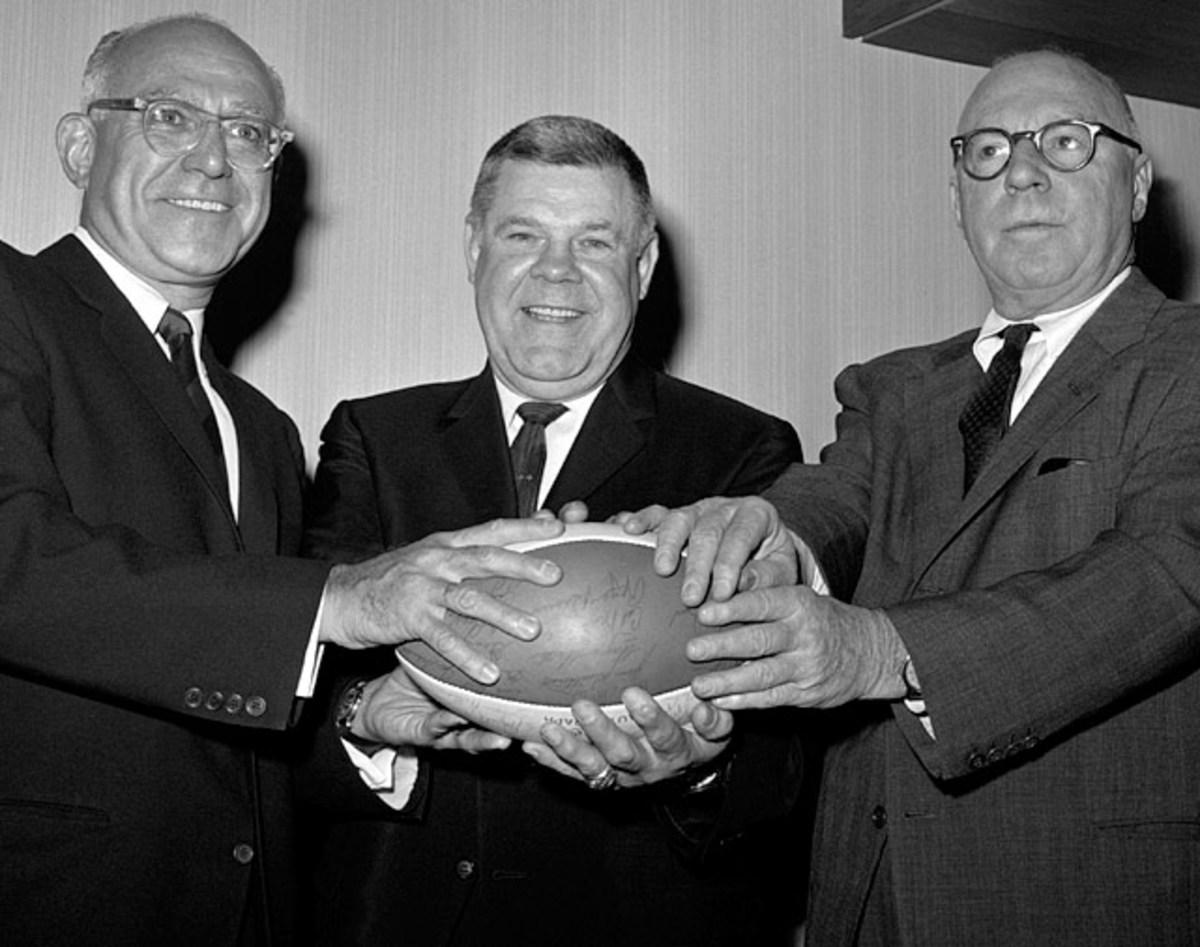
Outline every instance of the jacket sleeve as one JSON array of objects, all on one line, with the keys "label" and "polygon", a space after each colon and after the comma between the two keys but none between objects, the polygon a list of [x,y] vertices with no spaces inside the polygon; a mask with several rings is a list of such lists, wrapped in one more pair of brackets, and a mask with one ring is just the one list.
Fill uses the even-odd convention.
[{"label": "jacket sleeve", "polygon": [[[139,456],[121,456],[131,443],[124,430],[107,427],[116,416],[132,427],[142,421],[109,403],[110,386],[93,398],[76,366],[104,352],[79,349],[89,343],[62,337],[46,314],[55,293],[4,257],[0,278],[0,630],[0,666],[9,673],[98,698],[127,702],[204,720],[282,729],[290,721],[301,663],[328,568],[317,564],[265,556],[207,554],[197,524],[187,536],[176,500],[189,487],[175,482],[153,482]],[[158,521],[177,542],[153,539],[112,511],[137,508],[146,522]],[[128,476],[97,484],[89,457],[124,464]],[[86,442],[64,435],[67,407],[74,411],[71,432],[83,432]],[[236,713],[223,698],[243,694]],[[75,345],[73,363],[61,354]]]}]

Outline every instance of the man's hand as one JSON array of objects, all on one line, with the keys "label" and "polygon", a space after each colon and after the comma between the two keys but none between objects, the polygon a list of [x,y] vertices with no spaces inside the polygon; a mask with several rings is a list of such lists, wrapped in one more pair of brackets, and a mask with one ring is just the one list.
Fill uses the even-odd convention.
[{"label": "man's hand", "polygon": [[402,667],[398,667],[389,674],[369,682],[363,689],[363,700],[353,722],[352,731],[360,738],[393,746],[411,746],[461,750],[472,753],[506,748],[512,742],[509,738],[476,727],[460,716],[437,705],[412,682]]},{"label": "man's hand", "polygon": [[573,714],[584,731],[583,737],[555,724],[547,724],[540,730],[544,743],[525,743],[522,748],[537,762],[574,779],[586,781],[611,767],[616,773],[618,786],[629,788],[653,784],[695,769],[717,757],[727,746],[733,727],[733,715],[706,703],[698,704],[687,727],[677,724],[645,690],[630,687],[622,695],[625,706],[641,731],[634,736],[619,727],[594,703],[580,700],[572,705]]},{"label": "man's hand", "polygon": [[697,662],[729,657],[747,662],[739,667],[698,676],[691,685],[696,695],[726,710],[787,705],[802,707],[833,707],[858,698],[897,699],[905,694],[899,671],[906,651],[891,621],[884,612],[849,605],[794,585],[745,591],[725,602],[707,602],[699,611],[700,622],[710,625],[742,624],[734,628],[693,638],[687,645],[688,658]]},{"label": "man's hand", "polygon": [[633,514],[623,514],[617,519],[627,532],[638,533],[653,529],[656,534],[655,570],[662,575],[671,575],[683,560],[684,574],[682,597],[685,604],[695,607],[705,600],[724,601],[740,590],[795,583],[799,574],[797,551],[775,508],[760,497],[747,497],[738,499],[710,498],[673,511],[655,505]]},{"label": "man's hand", "polygon": [[480,620],[522,640],[532,640],[540,631],[537,618],[515,609],[474,588],[460,584],[463,579],[495,576],[523,580],[549,586],[561,579],[561,569],[551,561],[500,547],[510,543],[553,538],[563,531],[562,521],[547,517],[521,520],[497,520],[459,531],[433,534],[422,540],[358,564],[334,566],[326,583],[319,638],[350,648],[395,644],[420,638],[468,675],[484,684],[498,680],[498,669],[460,640],[446,619],[452,613]]}]

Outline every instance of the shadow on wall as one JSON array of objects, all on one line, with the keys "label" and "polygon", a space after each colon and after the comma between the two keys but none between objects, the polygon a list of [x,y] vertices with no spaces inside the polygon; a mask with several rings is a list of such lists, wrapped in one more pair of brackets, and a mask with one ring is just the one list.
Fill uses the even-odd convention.
[{"label": "shadow on wall", "polygon": [[1194,254],[1178,194],[1178,188],[1168,179],[1156,179],[1151,189],[1147,213],[1139,225],[1135,243],[1137,263],[1149,278],[1169,297],[1193,301],[1200,301],[1195,283],[1196,271]]},{"label": "shadow on wall", "polygon": [[669,233],[660,219],[658,228],[659,238],[659,259],[646,297],[639,306],[633,334],[632,352],[652,368],[666,370],[684,330],[684,295],[676,258]]},{"label": "shadow on wall", "polygon": [[293,143],[285,150],[273,169],[272,210],[267,223],[255,246],[220,283],[207,309],[205,332],[222,364],[233,366],[239,347],[273,319],[292,291],[295,279],[297,250],[302,234],[313,216],[308,202],[309,162],[304,150]]}]

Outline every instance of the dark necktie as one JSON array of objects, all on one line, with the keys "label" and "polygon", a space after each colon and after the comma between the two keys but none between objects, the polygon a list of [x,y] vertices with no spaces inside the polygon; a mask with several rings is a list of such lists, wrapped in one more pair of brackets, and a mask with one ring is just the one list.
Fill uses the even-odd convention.
[{"label": "dark necktie", "polygon": [[511,447],[511,456],[518,501],[518,516],[523,518],[531,516],[537,510],[537,502],[546,455],[545,428],[567,410],[563,404],[539,402],[524,402],[518,408],[518,413],[524,422]]},{"label": "dark necktie", "polygon": [[960,416],[958,424],[962,436],[964,453],[964,494],[967,492],[1007,430],[1013,394],[1019,378],[1022,352],[1030,336],[1037,328],[1031,323],[1012,324],[1001,333],[1005,344],[992,360],[983,383],[974,393]]},{"label": "dark necktie", "polygon": [[183,314],[172,308],[168,308],[160,322],[157,330],[167,344],[172,365],[178,378],[199,416],[203,427],[217,457],[219,470],[224,474],[224,454],[219,431],[213,409],[201,383],[192,343],[192,326]]}]

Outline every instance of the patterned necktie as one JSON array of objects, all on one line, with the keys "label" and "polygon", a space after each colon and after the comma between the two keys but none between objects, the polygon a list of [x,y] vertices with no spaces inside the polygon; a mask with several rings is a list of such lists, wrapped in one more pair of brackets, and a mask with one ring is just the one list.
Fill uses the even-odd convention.
[{"label": "patterned necktie", "polygon": [[516,409],[524,422],[510,448],[518,501],[518,516],[525,518],[531,516],[537,510],[537,502],[546,455],[545,428],[567,410],[563,404],[539,402],[524,402]]},{"label": "patterned necktie", "polygon": [[964,456],[964,495],[969,489],[1007,430],[1013,394],[1019,378],[1022,353],[1030,335],[1038,328],[1031,323],[1012,324],[1001,333],[1004,340],[1003,348],[992,360],[983,383],[975,392],[960,416],[958,423],[963,442]]},{"label": "patterned necktie", "polygon": [[178,378],[199,416],[203,427],[217,457],[219,469],[223,475],[225,471],[223,448],[213,408],[201,384],[192,343],[193,330],[190,323],[182,313],[172,308],[168,308],[158,326],[157,331],[167,344],[172,365]]}]

